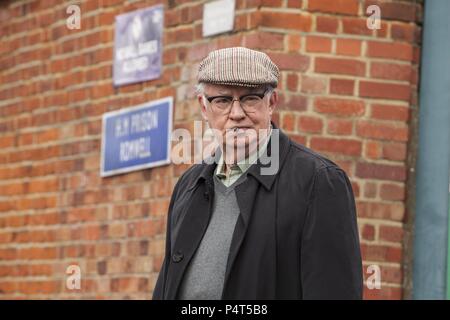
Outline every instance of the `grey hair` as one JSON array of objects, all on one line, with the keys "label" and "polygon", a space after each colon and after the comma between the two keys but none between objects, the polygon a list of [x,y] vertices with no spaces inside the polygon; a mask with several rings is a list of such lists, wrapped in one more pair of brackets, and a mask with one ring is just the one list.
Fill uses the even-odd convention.
[{"label": "grey hair", "polygon": [[199,83],[195,86],[195,90],[197,94],[204,94],[204,83],[201,82]]},{"label": "grey hair", "polygon": [[266,90],[270,92],[271,94],[274,90],[275,91],[276,88],[272,85],[271,84],[267,84],[263,86],[264,90],[266,91]]}]

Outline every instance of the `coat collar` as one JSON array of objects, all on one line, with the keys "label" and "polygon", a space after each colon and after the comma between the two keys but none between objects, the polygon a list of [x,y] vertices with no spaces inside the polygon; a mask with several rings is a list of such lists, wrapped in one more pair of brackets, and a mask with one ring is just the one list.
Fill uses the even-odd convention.
[{"label": "coat collar", "polygon": [[[267,155],[270,159],[272,152],[277,152],[276,148],[273,148],[273,139],[279,139],[278,162],[278,170],[273,174],[262,174],[262,170],[269,168],[272,163],[266,163],[266,161],[262,161],[261,157],[257,159],[257,162],[248,169],[247,173],[254,177],[268,190],[270,190],[275,179],[284,162],[289,149],[290,143],[289,138],[271,121],[273,130],[267,148]],[[217,148],[213,156],[203,161],[201,165],[202,167],[199,175],[194,180],[188,189],[194,188],[201,180],[206,181],[209,186],[211,184],[213,175],[221,156],[221,149]]]}]

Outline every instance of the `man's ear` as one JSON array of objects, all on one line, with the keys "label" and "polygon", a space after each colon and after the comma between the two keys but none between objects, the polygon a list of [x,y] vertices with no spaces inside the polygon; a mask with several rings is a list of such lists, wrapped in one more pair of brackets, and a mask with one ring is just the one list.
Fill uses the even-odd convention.
[{"label": "man's ear", "polygon": [[278,92],[274,90],[271,94],[269,102],[269,112],[271,116],[278,104],[278,98],[279,100]]},{"label": "man's ear", "polygon": [[199,104],[201,108],[201,113],[204,120],[206,121],[208,120],[207,116],[207,112],[206,105],[203,99],[204,99],[204,96],[201,94],[200,93],[197,97]]}]

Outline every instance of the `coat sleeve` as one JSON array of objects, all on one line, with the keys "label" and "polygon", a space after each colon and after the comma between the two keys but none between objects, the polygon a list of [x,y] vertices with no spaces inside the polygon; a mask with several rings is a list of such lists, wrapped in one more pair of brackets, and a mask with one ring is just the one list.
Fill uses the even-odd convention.
[{"label": "coat sleeve", "polygon": [[165,250],[165,254],[164,258],[157,280],[153,293],[152,300],[164,300],[164,290],[165,286],[168,267],[170,262],[171,254],[171,230],[172,210],[174,205],[178,190],[179,186],[179,181],[175,187],[173,192],[171,198],[168,211],[167,224],[166,235]]},{"label": "coat sleeve", "polygon": [[303,299],[362,299],[363,283],[362,263],[360,249],[354,196],[349,179],[343,170],[334,166],[319,169],[315,175],[308,206],[308,210],[303,230],[301,244],[301,276]]}]

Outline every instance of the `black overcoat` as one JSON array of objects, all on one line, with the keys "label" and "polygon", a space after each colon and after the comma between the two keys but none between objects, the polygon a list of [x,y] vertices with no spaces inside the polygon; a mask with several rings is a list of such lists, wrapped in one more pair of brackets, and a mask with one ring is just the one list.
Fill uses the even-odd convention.
[{"label": "black overcoat", "polygon": [[[262,175],[261,170],[265,165],[259,161],[248,169],[246,181],[236,187],[236,194],[240,212],[233,235],[227,264],[222,299],[362,299],[363,276],[354,197],[351,185],[345,172],[333,162],[289,138],[280,130],[278,154],[279,168],[276,174]],[[153,294],[153,299],[176,299],[182,278],[190,261],[199,245],[208,225],[214,196],[213,175],[216,165],[204,162],[191,167],[180,177],[173,191],[168,213],[165,256]],[[272,135],[267,152],[272,155]]]}]

